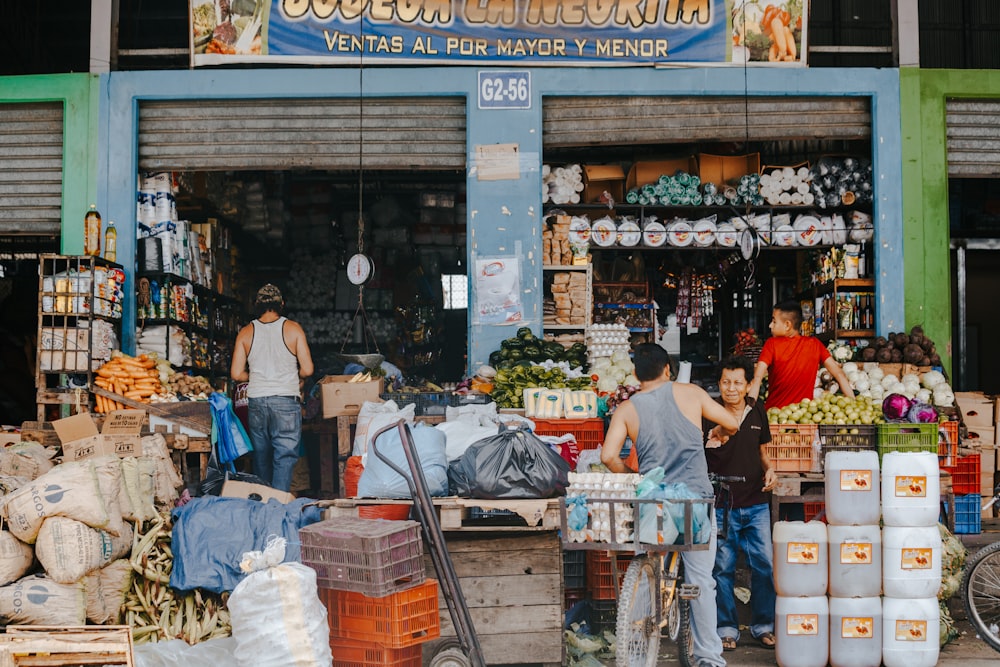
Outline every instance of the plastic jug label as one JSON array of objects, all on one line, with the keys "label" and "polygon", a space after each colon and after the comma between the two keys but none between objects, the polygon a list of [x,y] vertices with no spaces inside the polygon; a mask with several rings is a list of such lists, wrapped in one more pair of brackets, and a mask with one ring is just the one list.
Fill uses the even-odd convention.
[{"label": "plastic jug label", "polygon": [[895,637],[896,641],[918,641],[923,642],[927,641],[927,621],[923,620],[896,620],[895,625]]},{"label": "plastic jug label", "polygon": [[819,547],[818,543],[811,543],[789,542],[787,546],[787,553],[786,562],[793,564],[817,564],[819,560],[818,555]]},{"label": "plastic jug label", "polygon": [[786,633],[788,636],[799,635],[818,635],[819,629],[819,625],[818,614],[789,614],[786,619]]},{"label": "plastic jug label", "polygon": [[926,497],[926,491],[927,485],[926,480],[926,476],[897,476],[895,479],[895,497]]},{"label": "plastic jug label", "polygon": [[841,638],[871,638],[873,634],[873,629],[874,623],[872,617],[842,617]]},{"label": "plastic jug label", "polygon": [[933,550],[930,548],[904,548],[901,549],[901,570],[919,570],[932,568],[932,558]]},{"label": "plastic jug label", "polygon": [[872,488],[872,470],[842,470],[840,473],[840,491],[870,491]]},{"label": "plastic jug label", "polygon": [[872,543],[842,543],[840,551],[840,564],[871,564],[872,560]]}]

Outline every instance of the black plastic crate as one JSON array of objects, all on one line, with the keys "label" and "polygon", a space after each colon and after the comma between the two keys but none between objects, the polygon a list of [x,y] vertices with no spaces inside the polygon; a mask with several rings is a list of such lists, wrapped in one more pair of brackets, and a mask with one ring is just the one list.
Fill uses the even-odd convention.
[{"label": "black plastic crate", "polygon": [[458,407],[466,405],[484,405],[492,402],[492,397],[487,394],[471,394],[449,393],[449,405],[452,407]]},{"label": "black plastic crate", "polygon": [[873,424],[819,424],[819,436],[824,456],[827,452],[836,451],[877,451],[877,427]]},{"label": "black plastic crate", "polygon": [[427,416],[444,415],[450,400],[451,392],[389,392],[380,394],[380,398],[385,401],[392,400],[402,408],[410,404],[415,404],[415,416]]},{"label": "black plastic crate", "polygon": [[563,550],[563,564],[564,588],[569,589],[583,589],[586,585],[586,552],[582,550]]},{"label": "black plastic crate", "polygon": [[606,630],[614,632],[616,628],[617,614],[617,600],[612,599],[610,600],[591,600],[591,629],[593,634],[598,634]]}]

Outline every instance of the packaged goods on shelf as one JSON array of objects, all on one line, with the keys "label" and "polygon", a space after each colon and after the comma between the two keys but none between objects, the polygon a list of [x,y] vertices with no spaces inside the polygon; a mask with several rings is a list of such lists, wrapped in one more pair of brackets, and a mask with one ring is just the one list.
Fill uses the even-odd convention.
[{"label": "packaged goods on shelf", "polygon": [[542,169],[543,181],[543,203],[551,202],[557,204],[580,203],[584,187],[582,175],[583,171],[579,164],[572,164],[565,167],[553,167],[549,165],[543,165]]}]

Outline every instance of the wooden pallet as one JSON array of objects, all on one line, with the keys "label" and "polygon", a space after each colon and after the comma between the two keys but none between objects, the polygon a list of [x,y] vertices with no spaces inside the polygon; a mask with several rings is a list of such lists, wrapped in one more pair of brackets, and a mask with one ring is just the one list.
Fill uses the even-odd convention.
[{"label": "wooden pallet", "polygon": [[6,634],[0,634],[0,667],[35,666],[51,667],[85,665],[118,665],[133,667],[133,648],[131,631],[128,626],[92,626],[70,627],[34,626],[6,626]]},{"label": "wooden pallet", "polygon": [[94,393],[133,409],[144,410],[148,415],[155,416],[199,432],[207,434],[211,432],[212,420],[210,407],[207,401],[183,401],[172,403],[145,403],[129,399],[114,393],[95,386]]},{"label": "wooden pallet", "polygon": [[[452,497],[434,498],[434,503],[442,530],[449,531],[491,532],[502,531],[549,531],[558,529],[560,523],[558,499],[504,500],[487,500]],[[374,499],[353,498],[323,501],[319,504],[324,508],[323,519],[341,517],[358,517],[358,507],[387,504],[413,504],[410,499]],[[474,507],[483,510],[504,510],[515,513],[525,520],[527,526],[518,526],[489,524],[487,520],[471,522]]]}]

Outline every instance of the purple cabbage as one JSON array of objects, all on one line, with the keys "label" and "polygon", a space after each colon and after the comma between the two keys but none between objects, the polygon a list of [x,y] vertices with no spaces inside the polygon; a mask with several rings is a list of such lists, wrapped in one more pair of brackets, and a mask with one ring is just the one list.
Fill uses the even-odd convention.
[{"label": "purple cabbage", "polygon": [[911,401],[904,394],[894,393],[885,397],[882,404],[883,413],[886,419],[892,421],[903,421],[907,419],[908,412],[911,406]]},{"label": "purple cabbage", "polygon": [[929,404],[918,401],[913,401],[906,414],[907,420],[911,423],[937,423],[938,419],[938,414],[935,408]]}]

